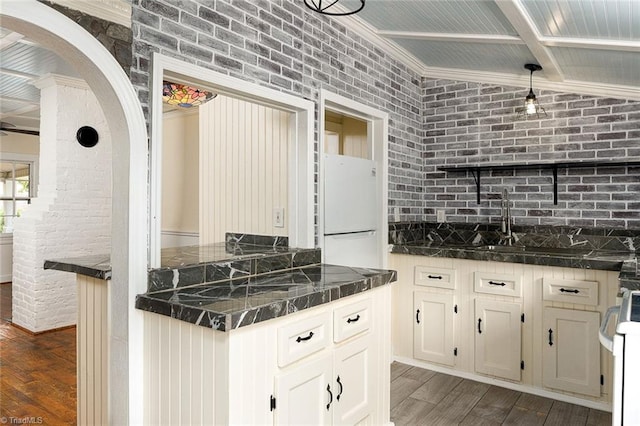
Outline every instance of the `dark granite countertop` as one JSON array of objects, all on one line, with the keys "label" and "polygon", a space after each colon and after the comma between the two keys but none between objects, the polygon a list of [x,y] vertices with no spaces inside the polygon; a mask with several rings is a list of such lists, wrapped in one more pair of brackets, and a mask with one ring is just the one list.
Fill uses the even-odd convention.
[{"label": "dark granite countertop", "polygon": [[44,264],[44,269],[49,269],[75,273],[95,278],[106,280],[110,280],[112,271],[111,269],[110,254],[105,254],[103,255],[91,255],[79,257],[60,259],[46,260]]},{"label": "dark granite countertop", "polygon": [[[161,266],[158,270],[166,270],[214,262],[228,262],[238,260],[245,260],[261,258],[279,254],[291,255],[311,250],[291,248],[280,244],[280,239],[276,238],[277,242],[269,245],[256,244],[253,240],[242,241],[234,240],[223,243],[217,243],[200,246],[190,246],[170,248],[163,248],[161,252]],[[45,260],[44,269],[49,269],[70,272],[106,280],[111,280],[111,263],[109,254],[93,255],[79,257]]]},{"label": "dark granite countertop", "polygon": [[252,324],[287,315],[379,287],[397,280],[395,271],[378,270],[321,264],[317,264],[246,277],[142,294],[136,297],[136,308],[164,315],[194,324],[222,331],[228,331]]},{"label": "dark granite countertop", "polygon": [[516,245],[467,245],[447,244],[431,241],[415,241],[409,243],[392,245],[391,253],[478,260],[505,262],[539,265],[615,271],[620,271],[620,286],[631,289],[640,289],[640,276],[637,269],[637,253],[630,251],[618,251],[576,247],[572,248],[531,247]]}]

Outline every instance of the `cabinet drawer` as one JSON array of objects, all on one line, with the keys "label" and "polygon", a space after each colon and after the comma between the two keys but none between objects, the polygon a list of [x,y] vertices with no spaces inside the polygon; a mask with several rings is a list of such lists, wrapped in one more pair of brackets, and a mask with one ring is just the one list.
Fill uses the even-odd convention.
[{"label": "cabinet drawer", "polygon": [[421,266],[415,266],[414,283],[416,285],[433,287],[451,289],[456,289],[456,270],[451,269]]},{"label": "cabinet drawer", "polygon": [[594,306],[598,305],[598,282],[594,281],[572,280],[568,280],[552,278],[543,278],[543,300],[581,304]]},{"label": "cabinet drawer", "polygon": [[368,298],[359,302],[351,304],[335,309],[333,319],[334,334],[333,338],[336,343],[343,341],[355,335],[366,331],[370,328],[371,318],[371,299]]},{"label": "cabinet drawer", "polygon": [[474,272],[474,288],[475,292],[517,297],[521,297],[521,277],[511,274],[505,274],[489,272]]},{"label": "cabinet drawer", "polygon": [[321,350],[331,344],[331,312],[328,311],[285,326],[280,327],[277,331],[278,347],[278,366],[283,367],[303,358],[313,353]]}]

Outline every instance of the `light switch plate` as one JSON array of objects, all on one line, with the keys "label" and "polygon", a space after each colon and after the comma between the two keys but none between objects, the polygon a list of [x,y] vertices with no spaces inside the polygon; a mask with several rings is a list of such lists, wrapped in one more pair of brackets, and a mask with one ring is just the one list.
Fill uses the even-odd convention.
[{"label": "light switch plate", "polygon": [[284,208],[280,207],[277,207],[273,209],[273,225],[274,227],[283,228],[284,226]]},{"label": "light switch plate", "polygon": [[436,211],[437,217],[437,221],[438,223],[442,223],[446,222],[446,217],[445,210],[438,210]]}]

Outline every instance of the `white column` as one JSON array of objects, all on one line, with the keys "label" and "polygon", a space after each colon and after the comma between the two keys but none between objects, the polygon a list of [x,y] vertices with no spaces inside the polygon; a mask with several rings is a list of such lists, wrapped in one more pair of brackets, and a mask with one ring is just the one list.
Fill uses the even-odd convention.
[{"label": "white column", "polygon": [[[41,91],[40,160],[38,195],[14,225],[13,322],[35,333],[76,324],[76,291],[74,274],[43,269],[44,260],[48,259],[111,253],[111,139],[106,120],[96,98],[84,81],[55,75],[47,75],[34,83]],[[85,148],[76,141],[76,131],[83,126],[92,126],[99,133],[99,142],[95,147]]]}]

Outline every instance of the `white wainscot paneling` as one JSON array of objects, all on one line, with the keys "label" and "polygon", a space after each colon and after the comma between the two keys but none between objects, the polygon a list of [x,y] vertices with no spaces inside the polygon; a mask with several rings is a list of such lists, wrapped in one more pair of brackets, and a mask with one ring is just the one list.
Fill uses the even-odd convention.
[{"label": "white wainscot paneling", "polygon": [[[225,232],[233,232],[284,236],[288,235],[288,187],[289,171],[288,163],[290,124],[291,113],[220,95],[200,108],[200,228],[201,244],[224,241]],[[274,227],[274,208],[284,208],[284,227]]]}]

